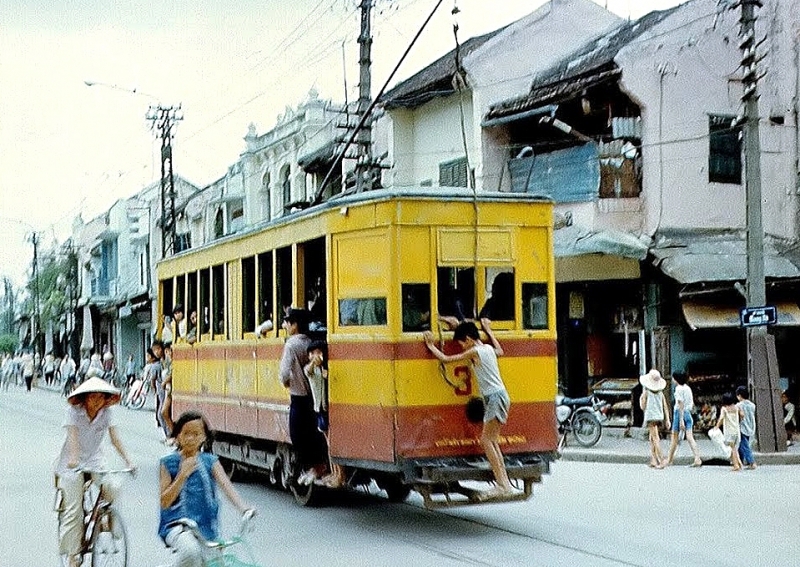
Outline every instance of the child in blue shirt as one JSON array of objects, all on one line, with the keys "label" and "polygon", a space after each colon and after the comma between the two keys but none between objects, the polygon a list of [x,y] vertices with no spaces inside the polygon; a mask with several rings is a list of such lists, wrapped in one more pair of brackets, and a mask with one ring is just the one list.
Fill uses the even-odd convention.
[{"label": "child in blue shirt", "polygon": [[219,505],[216,489],[220,488],[233,505],[242,513],[251,508],[243,502],[224,471],[217,457],[211,453],[203,451],[210,437],[210,429],[203,415],[197,412],[184,412],[175,423],[173,431],[177,451],[160,459],[160,512],[159,535],[176,554],[174,567],[203,567],[203,549],[193,532],[178,522],[185,519],[194,521],[203,538],[210,541],[218,539],[218,519]]}]

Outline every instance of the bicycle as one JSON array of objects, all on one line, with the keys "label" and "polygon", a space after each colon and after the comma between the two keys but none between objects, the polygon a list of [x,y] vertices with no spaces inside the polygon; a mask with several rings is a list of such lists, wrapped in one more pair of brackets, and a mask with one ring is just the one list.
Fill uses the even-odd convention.
[{"label": "bicycle", "polygon": [[[128,549],[127,532],[121,516],[113,504],[103,494],[101,487],[106,476],[118,474],[133,474],[135,469],[125,469],[94,471],[90,470],[78,470],[77,474],[84,474],[83,505],[83,534],[80,547],[81,566],[88,565],[92,567],[128,567]],[[54,509],[58,514],[58,534],[60,534],[64,511],[63,496],[63,489],[57,486],[54,505]],[[70,567],[70,556],[60,554],[60,567]]]},{"label": "bicycle", "polygon": [[121,404],[126,407],[138,410],[144,407],[151,388],[150,380],[146,380],[136,379],[124,393],[123,397],[121,399]]},{"label": "bicycle", "polygon": [[[182,519],[175,522],[172,526],[180,525],[191,531],[200,543],[204,550],[203,567],[262,567],[256,563],[246,535],[251,529],[251,522],[255,514],[255,510],[246,510],[242,516],[238,533],[229,539],[209,541],[202,536],[195,521],[188,519]],[[230,549],[238,545],[242,546],[246,550],[250,562],[241,561]]]}]

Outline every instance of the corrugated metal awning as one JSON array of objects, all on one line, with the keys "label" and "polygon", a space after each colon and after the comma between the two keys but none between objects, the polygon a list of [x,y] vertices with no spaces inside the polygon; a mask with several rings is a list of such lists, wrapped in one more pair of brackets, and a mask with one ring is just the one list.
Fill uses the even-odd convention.
[{"label": "corrugated metal awning", "polygon": [[[682,305],[683,314],[688,325],[692,330],[703,329],[740,327],[740,310],[744,305],[718,304],[694,300],[683,300]],[[800,326],[800,309],[796,303],[788,302],[779,302],[775,304],[778,314],[778,326]]]},{"label": "corrugated metal awning", "polygon": [[[666,275],[683,284],[717,281],[744,281],[747,276],[747,257],[746,242],[743,236],[728,234],[697,234],[672,237],[656,236],[657,243],[650,251],[653,257],[653,264]],[[772,241],[767,238],[764,243],[764,251],[765,277],[772,279],[800,278],[800,268],[778,250]]]}]

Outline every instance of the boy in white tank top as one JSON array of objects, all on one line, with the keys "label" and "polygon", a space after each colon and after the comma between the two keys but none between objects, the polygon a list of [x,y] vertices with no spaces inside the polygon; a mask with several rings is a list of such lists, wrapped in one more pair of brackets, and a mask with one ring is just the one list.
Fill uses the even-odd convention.
[{"label": "boy in white tank top", "polygon": [[423,336],[427,347],[436,358],[444,363],[469,361],[485,404],[482,434],[480,440],[494,474],[497,486],[481,495],[481,500],[512,496],[516,493],[509,480],[499,442],[501,428],[507,421],[510,404],[509,397],[499,372],[497,357],[503,355],[503,350],[491,329],[491,322],[487,319],[481,319],[481,324],[491,344],[486,344],[481,341],[477,326],[472,321],[461,322],[454,331],[454,339],[462,347],[462,352],[454,355],[446,355],[435,346],[433,333],[426,331]]}]

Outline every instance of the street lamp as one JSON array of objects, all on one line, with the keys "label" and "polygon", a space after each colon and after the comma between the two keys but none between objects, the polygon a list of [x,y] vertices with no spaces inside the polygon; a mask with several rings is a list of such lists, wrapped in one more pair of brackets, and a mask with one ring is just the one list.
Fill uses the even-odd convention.
[{"label": "street lamp", "polygon": [[122,87],[118,85],[110,83],[100,82],[96,81],[84,80],[84,84],[88,87],[99,86],[122,91],[128,93],[146,97],[156,101],[159,101],[158,97],[141,91],[137,87],[130,88]]}]

